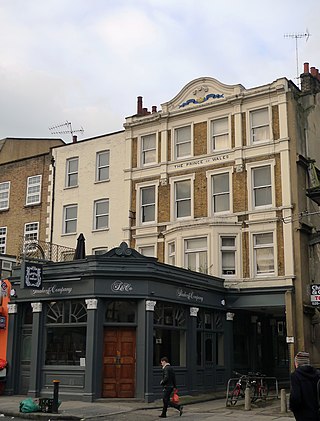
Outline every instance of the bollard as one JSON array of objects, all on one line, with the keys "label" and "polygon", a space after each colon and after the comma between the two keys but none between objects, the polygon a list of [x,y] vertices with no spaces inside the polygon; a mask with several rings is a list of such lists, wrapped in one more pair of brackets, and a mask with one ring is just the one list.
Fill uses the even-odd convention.
[{"label": "bollard", "polygon": [[251,391],[249,387],[246,387],[245,390],[245,407],[244,409],[248,411],[251,410],[251,393],[250,393]]},{"label": "bollard", "polygon": [[281,389],[280,393],[281,405],[281,413],[285,413],[287,412],[287,408],[286,393],[285,389]]},{"label": "bollard", "polygon": [[59,386],[60,380],[53,380],[54,389],[53,390],[53,396],[52,409],[52,413],[58,413],[59,402],[58,400],[59,390]]}]

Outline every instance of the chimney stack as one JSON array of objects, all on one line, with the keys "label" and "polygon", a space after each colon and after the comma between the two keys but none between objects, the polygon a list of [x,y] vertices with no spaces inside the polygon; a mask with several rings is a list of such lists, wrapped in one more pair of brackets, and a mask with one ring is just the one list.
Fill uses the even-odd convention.
[{"label": "chimney stack", "polygon": [[138,115],[142,115],[143,113],[143,98],[142,96],[138,96],[137,99],[137,113]]},{"label": "chimney stack", "polygon": [[152,106],[152,113],[156,113],[157,111],[157,106]]}]

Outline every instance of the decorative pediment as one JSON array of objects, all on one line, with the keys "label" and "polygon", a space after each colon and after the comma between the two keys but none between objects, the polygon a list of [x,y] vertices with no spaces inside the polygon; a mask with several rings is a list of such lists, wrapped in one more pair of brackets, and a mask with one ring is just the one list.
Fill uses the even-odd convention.
[{"label": "decorative pediment", "polygon": [[206,77],[196,79],[188,83],[173,99],[166,103],[162,104],[162,108],[163,112],[168,112],[173,110],[186,109],[193,107],[199,106],[200,104],[211,103],[215,101],[222,101],[230,97],[240,94],[245,88],[241,85],[226,85],[213,78]]}]

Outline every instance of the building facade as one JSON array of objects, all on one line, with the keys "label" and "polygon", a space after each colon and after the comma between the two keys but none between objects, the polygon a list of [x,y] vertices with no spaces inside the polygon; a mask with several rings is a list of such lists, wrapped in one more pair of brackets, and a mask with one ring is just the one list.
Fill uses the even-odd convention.
[{"label": "building facade", "polygon": [[[127,118],[125,124],[127,148],[132,154],[130,166],[126,169],[127,179],[132,188],[131,211],[134,216],[132,227],[132,246],[144,254],[157,257],[167,263],[224,278],[226,287],[233,291],[240,291],[245,297],[234,301],[232,305],[235,313],[234,326],[243,326],[242,331],[235,328],[235,366],[244,369],[263,369],[279,376],[289,373],[289,366],[293,367],[293,356],[296,349],[309,349],[315,363],[320,364],[319,341],[313,335],[314,308],[310,305],[310,278],[308,260],[310,234],[317,228],[317,220],[314,216],[315,204],[305,195],[310,182],[309,174],[310,162],[319,162],[319,149],[316,144],[320,133],[319,114],[319,75],[305,66],[301,90],[285,78],[279,79],[267,85],[246,89],[241,85],[228,86],[212,78],[200,78],[190,82],[170,101],[162,105],[159,113],[154,106],[151,113],[142,106],[142,97],[138,98],[137,114]],[[275,308],[272,301],[262,298],[276,290],[281,296],[282,306]],[[276,362],[270,365],[263,352],[266,337],[274,338],[267,343],[268,354]],[[257,338],[254,344],[250,343],[253,337]]]},{"label": "building facade", "polygon": [[47,235],[47,242],[75,248],[79,233],[83,233],[86,241],[86,254],[92,254],[104,253],[109,249],[113,248],[122,241],[129,241],[129,205],[130,191],[129,186],[124,183],[125,149],[124,131],[121,131],[54,148],[52,152],[53,158],[50,181],[51,188],[48,212]]}]

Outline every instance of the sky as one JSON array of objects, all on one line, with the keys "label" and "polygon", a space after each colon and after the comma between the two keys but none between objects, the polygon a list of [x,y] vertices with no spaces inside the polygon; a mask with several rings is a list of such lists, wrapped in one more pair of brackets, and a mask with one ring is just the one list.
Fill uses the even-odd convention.
[{"label": "sky", "polygon": [[[50,127],[62,125],[57,131],[70,130],[69,122],[80,140],[122,130],[125,118],[136,113],[138,96],[143,96],[144,107],[150,108],[155,104],[160,111],[162,104],[172,99],[191,80],[208,75],[225,84],[241,84],[246,88],[267,84],[283,76],[298,83],[296,45],[298,52],[299,74],[303,72],[303,62],[309,62],[311,66],[320,67],[320,28],[319,24],[320,4],[319,0],[270,0],[266,1],[248,0],[16,0],[0,0],[0,139],[7,137],[47,138],[60,137],[66,142],[71,142],[72,134],[54,134]],[[308,38],[302,35],[310,33]]]}]

